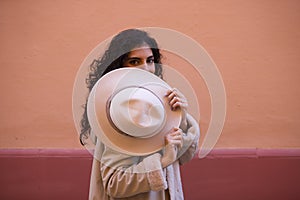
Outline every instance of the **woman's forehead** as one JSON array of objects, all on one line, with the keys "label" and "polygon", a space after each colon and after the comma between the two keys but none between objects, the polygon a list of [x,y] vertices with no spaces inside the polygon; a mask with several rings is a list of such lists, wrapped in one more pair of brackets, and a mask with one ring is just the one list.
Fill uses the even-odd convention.
[{"label": "woman's forehead", "polygon": [[146,57],[153,56],[153,54],[151,48],[148,46],[141,46],[143,47],[139,47],[132,49],[128,55],[128,57]]}]

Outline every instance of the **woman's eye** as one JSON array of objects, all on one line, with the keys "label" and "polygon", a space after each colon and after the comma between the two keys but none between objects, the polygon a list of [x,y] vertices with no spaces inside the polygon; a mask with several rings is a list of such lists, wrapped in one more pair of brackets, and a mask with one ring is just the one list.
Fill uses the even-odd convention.
[{"label": "woman's eye", "polygon": [[139,61],[137,60],[131,60],[128,62],[132,65],[138,65],[139,63]]},{"label": "woman's eye", "polygon": [[147,63],[152,63],[150,64],[154,63],[154,59],[152,58],[150,59],[149,60],[148,58]]}]

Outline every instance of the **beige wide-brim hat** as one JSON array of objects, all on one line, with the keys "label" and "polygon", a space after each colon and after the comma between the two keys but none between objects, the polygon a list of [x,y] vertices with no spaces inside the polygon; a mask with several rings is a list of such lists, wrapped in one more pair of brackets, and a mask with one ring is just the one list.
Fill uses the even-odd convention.
[{"label": "beige wide-brim hat", "polygon": [[88,118],[92,131],[102,143],[114,150],[131,155],[145,155],[153,153],[162,149],[165,144],[165,137],[168,132],[175,127],[179,127],[181,120],[181,109],[172,110],[166,97],[167,91],[172,89],[169,85],[157,76],[147,71],[135,68],[121,68],[108,73],[101,77],[94,86],[89,96],[87,106]]}]

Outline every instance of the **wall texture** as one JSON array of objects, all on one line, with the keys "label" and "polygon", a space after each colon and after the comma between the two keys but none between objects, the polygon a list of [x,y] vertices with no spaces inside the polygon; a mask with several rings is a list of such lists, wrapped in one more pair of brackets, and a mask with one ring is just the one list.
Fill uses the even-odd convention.
[{"label": "wall texture", "polygon": [[[297,188],[299,184],[300,110],[300,89],[299,85],[300,65],[300,25],[300,0],[253,0],[249,1],[235,0],[194,0],[184,1],[178,0],[124,1],[74,0],[29,0],[17,1],[1,0],[0,5],[0,167],[1,186],[0,197],[7,199],[51,199],[56,198],[67,199],[66,194],[79,199],[87,197],[91,157],[79,143],[78,134],[75,128],[72,115],[72,90],[77,71],[85,58],[94,47],[107,38],[126,28],[154,26],[173,29],[192,37],[206,49],[218,67],[223,78],[227,96],[227,114],[224,128],[216,146],[217,149],[225,149],[224,153],[214,153],[203,159],[195,159],[183,169],[183,184],[188,199],[258,199],[300,199]],[[210,99],[202,80],[193,78],[193,86],[197,88],[201,113],[201,144],[210,121]],[[176,67],[188,74],[192,72],[182,67],[176,59],[172,61]],[[165,61],[170,61],[167,54]],[[273,152],[264,154],[265,150]],[[257,156],[257,152],[264,153]]]},{"label": "wall texture", "polygon": [[[121,30],[132,27],[141,27],[154,26],[174,29],[192,37],[204,47],[212,57],[217,65],[223,78],[227,95],[227,115],[224,129],[216,147],[277,148],[300,147],[300,138],[298,128],[300,117],[300,90],[299,86],[300,62],[299,56],[300,44],[299,22],[300,16],[300,3],[296,0],[262,1],[258,0],[250,1],[230,0],[226,1],[200,1],[196,0],[184,1],[135,1],[88,1],[48,1],[26,0],[24,1],[0,1],[0,60],[1,64],[0,77],[1,102],[0,107],[0,148],[80,148],[73,122],[71,106],[72,98],[72,89],[77,70],[88,53],[100,42]],[[210,118],[209,99],[207,92],[203,90],[201,106],[201,129],[204,137]]]}]

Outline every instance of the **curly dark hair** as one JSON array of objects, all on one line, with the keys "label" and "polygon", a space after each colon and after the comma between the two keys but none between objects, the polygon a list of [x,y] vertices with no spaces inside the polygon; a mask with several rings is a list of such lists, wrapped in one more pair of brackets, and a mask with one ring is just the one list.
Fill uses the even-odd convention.
[{"label": "curly dark hair", "polygon": [[[122,67],[125,60],[132,49],[140,47],[146,44],[151,48],[154,58],[155,68],[155,72],[154,74],[161,78],[163,78],[161,62],[161,55],[157,43],[155,39],[149,36],[147,32],[137,29],[128,29],[123,31],[118,34],[112,39],[108,48],[104,53],[102,57],[93,61],[90,66],[90,71],[86,80],[87,86],[90,92],[97,81],[104,75],[109,72]],[[83,106],[84,112],[81,121],[81,126],[80,141],[82,145],[86,145],[85,140],[90,136],[91,128],[88,120],[87,113],[87,99],[85,105]]]}]

